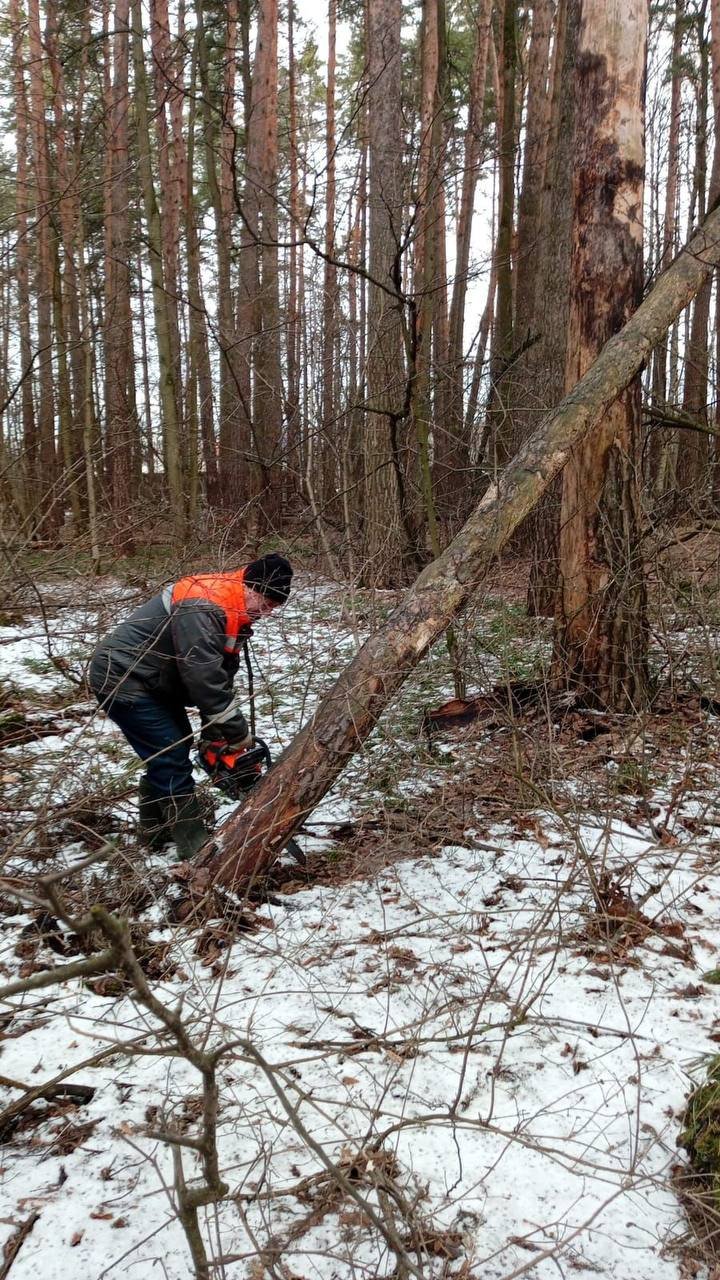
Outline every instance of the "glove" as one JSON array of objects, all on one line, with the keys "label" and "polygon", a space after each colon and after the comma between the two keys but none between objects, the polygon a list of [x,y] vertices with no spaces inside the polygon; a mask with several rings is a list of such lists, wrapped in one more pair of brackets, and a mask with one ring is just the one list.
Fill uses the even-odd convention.
[{"label": "glove", "polygon": [[230,754],[241,753],[250,749],[254,743],[253,735],[249,732],[241,739],[234,738],[230,741],[217,730],[213,731],[213,727],[211,726],[201,734],[201,749],[210,748],[220,754]]}]

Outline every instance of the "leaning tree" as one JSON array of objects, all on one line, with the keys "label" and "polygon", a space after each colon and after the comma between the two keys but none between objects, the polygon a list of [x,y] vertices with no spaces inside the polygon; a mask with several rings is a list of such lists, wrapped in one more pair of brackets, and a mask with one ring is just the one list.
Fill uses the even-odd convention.
[{"label": "leaning tree", "polygon": [[590,368],[519,450],[445,551],[421,573],[410,590],[382,627],[365,644],[320,703],[311,721],[303,728],[242,807],[215,837],[215,847],[200,855],[193,873],[198,889],[217,881],[241,889],[272,861],[333,784],[350,758],[372,731],[386,707],[405,679],[477,590],[494,558],[565,466],[573,449],[601,427],[610,411],[636,377],[653,350],[720,261],[720,207],[714,210],[621,330],[607,342]]}]

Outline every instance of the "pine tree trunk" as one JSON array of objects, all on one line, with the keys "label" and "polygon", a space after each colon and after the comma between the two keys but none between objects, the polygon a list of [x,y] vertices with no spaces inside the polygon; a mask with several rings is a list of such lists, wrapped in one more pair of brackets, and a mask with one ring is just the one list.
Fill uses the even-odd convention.
[{"label": "pine tree trunk", "polygon": [[499,113],[499,166],[500,170],[497,257],[496,305],[490,363],[490,379],[491,389],[488,406],[488,425],[489,439],[488,462],[492,470],[503,466],[509,457],[513,442],[511,418],[507,411],[507,396],[500,383],[507,372],[514,342],[513,267],[514,187],[515,182],[516,136],[517,0],[504,0],[502,35],[502,107]]},{"label": "pine tree trunk", "polygon": [[10,18],[13,40],[12,60],[16,141],[16,210],[15,273],[17,284],[17,305],[21,383],[22,429],[22,483],[16,488],[23,513],[27,517],[36,509],[39,499],[37,467],[37,429],[31,372],[33,363],[33,350],[30,311],[30,268],[28,226],[28,215],[31,204],[31,195],[28,170],[28,108],[25,72],[27,53],[24,36],[24,23],[19,0],[10,0]]},{"label": "pine tree trunk", "polygon": [[218,495],[221,506],[235,516],[252,494],[251,443],[250,427],[251,397],[250,361],[247,340],[240,346],[233,303],[231,257],[233,222],[235,146],[234,112],[235,60],[237,36],[237,0],[229,0],[226,9],[227,26],[223,43],[222,88],[218,95],[211,72],[207,37],[205,32],[202,0],[195,0],[197,62],[201,92],[206,174],[215,226],[217,274],[217,336],[220,349],[220,380],[218,450]]},{"label": "pine tree trunk", "polygon": [[435,226],[440,159],[436,122],[440,106],[438,88],[440,58],[439,11],[437,0],[423,0],[421,34],[421,68],[417,194],[415,205],[417,229],[414,258],[414,310],[410,318],[414,324],[410,352],[410,407],[413,431],[417,444],[422,504],[413,518],[416,529],[427,529],[433,553],[438,554],[440,547],[434,496],[430,451],[431,430],[433,424],[431,382],[433,327],[438,269],[437,255],[438,239]]},{"label": "pine tree trunk", "polygon": [[405,522],[406,510],[405,477],[409,431],[405,413],[405,375],[399,298],[403,201],[402,170],[401,47],[401,0],[368,0],[368,45],[369,79],[367,95],[369,152],[369,269],[373,283],[369,286],[366,424],[363,441],[364,482],[363,581],[368,585],[386,587],[403,580],[407,558],[412,559],[411,542]]},{"label": "pine tree trunk", "polygon": [[47,51],[52,89],[57,186],[56,198],[58,206],[62,252],[62,272],[57,269],[57,316],[56,331],[61,327],[65,343],[58,345],[58,362],[66,362],[68,351],[72,376],[72,395],[68,386],[64,393],[67,421],[63,436],[63,452],[74,522],[79,532],[83,520],[82,497],[85,476],[82,461],[83,418],[85,399],[85,367],[84,340],[81,336],[78,305],[78,282],[75,256],[79,215],[77,180],[78,154],[69,159],[66,126],[67,107],[66,90],[62,62],[59,55],[57,34],[58,20],[55,0],[46,0],[47,22]]},{"label": "pine tree trunk", "polygon": [[53,270],[50,215],[51,201],[45,109],[45,58],[40,29],[39,0],[28,0],[29,70],[33,172],[35,189],[34,214],[36,225],[37,254],[35,284],[37,323],[38,415],[39,508],[35,513],[35,522],[43,536],[53,538],[62,522],[63,500],[55,490],[58,475],[55,433],[55,402],[52,357],[53,331],[52,315],[53,301]]},{"label": "pine tree trunk", "polygon": [[[583,127],[577,131],[575,148],[573,237],[566,387],[577,384],[607,341],[622,328],[641,300],[643,285],[644,82],[647,32],[647,0],[582,0],[576,79],[576,104],[582,104]],[[554,663],[555,680],[575,690],[586,704],[628,712],[644,706],[647,690],[647,629],[639,518],[639,447],[641,388],[638,378],[608,410],[594,437],[574,449],[563,476],[560,546],[561,585],[557,606]]]},{"label": "pine tree trunk", "polygon": [[[554,402],[539,398],[547,375],[538,353],[538,346],[549,318],[547,293],[541,284],[543,266],[555,229],[547,219],[546,170],[552,159],[551,142],[556,140],[551,113],[558,110],[559,102],[553,91],[564,32],[564,5],[558,6],[553,56],[550,60],[550,41],[553,24],[551,0],[534,0],[532,30],[527,63],[527,92],[521,189],[518,204],[515,286],[516,300],[514,361],[502,397],[508,405],[510,452],[534,429],[539,407]],[[520,532],[513,549],[526,550],[530,538],[534,544],[540,532],[537,526],[540,512]]]},{"label": "pine tree trunk", "polygon": [[209,351],[206,315],[201,286],[200,254],[194,197],[194,172],[196,109],[195,104],[198,73],[198,32],[196,28],[190,84],[190,100],[186,157],[187,172],[183,190],[184,203],[183,214],[187,256],[188,300],[190,347],[188,355],[190,364],[193,369],[199,401],[199,417],[202,459],[206,484],[206,497],[210,506],[218,502],[218,474],[214,415],[212,373]]},{"label": "pine tree trunk", "polygon": [[247,143],[247,181],[254,186],[259,218],[258,271],[259,289],[255,310],[253,362],[253,423],[255,444],[262,469],[263,491],[260,513],[265,527],[274,528],[280,510],[282,487],[281,465],[284,394],[281,366],[277,195],[278,171],[278,0],[260,0],[252,86],[252,104]]},{"label": "pine tree trunk", "polygon": [[[493,4],[492,0],[480,0],[476,17],[476,35],[469,92],[467,129],[465,133],[461,191],[455,243],[455,273],[449,315],[449,376],[448,399],[450,408],[448,430],[452,433],[456,468],[461,474],[467,474],[470,456],[470,440],[464,419],[465,375],[464,321],[468,282],[473,214],[477,184],[483,160],[483,138],[484,106]],[[468,483],[454,487],[458,510],[463,510],[463,496],[469,488]],[[440,501],[449,500],[445,478],[438,476]]]},{"label": "pine tree trunk", "polygon": [[[666,270],[675,251],[678,195],[679,158],[679,145],[681,114],[681,100],[683,76],[681,61],[684,25],[684,0],[675,0],[675,10],[671,62],[670,128],[669,132],[661,262],[661,268]],[[668,344],[666,338],[658,347],[653,359],[653,398],[661,404],[667,400],[667,364]]]},{"label": "pine tree trunk", "polygon": [[[567,357],[573,210],[572,192],[575,134],[575,91],[574,78],[580,17],[580,0],[562,0],[557,11],[548,155],[542,203],[542,223],[547,229],[543,242],[540,270],[538,321],[542,320],[539,342],[528,351],[527,366],[528,381],[535,389],[536,403],[540,411],[557,402],[564,392]],[[558,579],[558,555],[561,485],[559,481],[552,486],[521,531],[522,542],[532,549],[527,605],[530,615],[554,617]]]},{"label": "pine tree trunk", "polygon": [[[706,425],[709,363],[709,319],[712,281],[708,281],[695,299],[689,340],[685,354],[685,373],[682,408],[696,420]],[[679,506],[697,509],[698,498],[707,493],[708,469],[708,435],[692,430],[679,432],[675,482]],[[700,74],[697,86],[697,107],[695,173],[695,190],[698,217],[702,218],[708,203],[714,199],[715,192],[706,190],[707,166],[708,93],[710,74],[708,45],[705,33],[705,6],[697,14],[697,32],[700,51]]]},{"label": "pine tree trunk", "polygon": [[287,500],[299,490],[302,471],[300,453],[300,346],[299,281],[298,277],[302,261],[302,251],[298,252],[298,243],[302,235],[298,162],[297,85],[297,74],[294,43],[294,0],[288,1],[288,82],[290,209],[290,239],[286,342],[287,388],[287,433],[286,496]]},{"label": "pine tree trunk", "polygon": [[134,550],[135,538],[129,514],[136,492],[137,427],[134,411],[133,350],[131,323],[130,290],[131,286],[128,170],[129,50],[129,0],[116,0],[112,35],[109,47],[112,51],[112,78],[106,115],[106,150],[108,166],[105,269],[106,299],[104,322],[106,433],[112,509],[115,520],[117,547],[129,554]]},{"label": "pine tree trunk", "polygon": [[163,454],[172,526],[176,538],[183,543],[186,527],[184,480],[182,468],[181,435],[177,414],[176,362],[172,335],[177,319],[164,275],[162,218],[158,206],[152,170],[147,81],[143,45],[142,12],[140,0],[132,0],[134,91],[137,133],[138,163],[143,196],[147,242],[151,272],[153,305],[159,372],[159,385],[163,433]]},{"label": "pine tree trunk", "polygon": [[[166,290],[165,311],[172,365],[176,420],[179,434],[178,444],[181,449],[181,471],[186,474],[188,466],[187,449],[183,428],[181,339],[178,308],[179,286],[179,267],[178,254],[185,168],[185,146],[182,128],[182,113],[185,96],[181,60],[172,54],[168,0],[150,0],[150,33],[152,77],[155,91],[154,116],[159,191],[162,195],[161,241],[162,249],[162,272]],[[185,23],[182,0],[178,10],[178,22]],[[182,47],[182,33],[178,32],[178,42]]]},{"label": "pine tree trunk", "polygon": [[337,0],[328,0],[328,46],[326,95],[325,177],[326,185],[325,208],[325,255],[322,318],[322,394],[321,417],[322,425],[321,446],[323,461],[322,491],[323,507],[333,509],[338,489],[337,455],[339,434],[336,419],[335,387],[337,350],[337,318],[338,296],[337,271],[335,263],[336,174],[335,90]]},{"label": "pine tree trunk", "polygon": [[518,343],[523,343],[536,329],[538,269],[540,259],[540,236],[549,230],[540,223],[550,122],[550,94],[548,86],[550,43],[552,27],[552,0],[534,0],[532,32],[529,54],[525,139],[521,190],[518,204],[516,289],[517,295],[515,330]]}]

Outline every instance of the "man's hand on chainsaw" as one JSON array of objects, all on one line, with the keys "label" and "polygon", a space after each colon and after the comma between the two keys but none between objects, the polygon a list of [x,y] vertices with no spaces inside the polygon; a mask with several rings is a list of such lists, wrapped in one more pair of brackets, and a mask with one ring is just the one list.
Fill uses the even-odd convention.
[{"label": "man's hand on chainsaw", "polygon": [[254,738],[250,731],[242,738],[234,737],[229,739],[220,731],[219,727],[209,726],[203,729],[200,739],[200,749],[202,753],[208,747],[221,754],[230,753],[238,753],[249,750],[254,744]]},{"label": "man's hand on chainsaw", "polygon": [[251,733],[250,732],[241,740],[234,739],[230,741],[223,739],[213,739],[213,745],[220,745],[222,749],[223,753],[241,753],[250,749],[254,744],[254,739]]},{"label": "man's hand on chainsaw", "polygon": [[269,754],[264,743],[254,741],[251,734],[240,740],[231,742],[224,738],[207,734],[201,737],[199,749],[199,762],[210,777],[213,784],[233,798],[237,799],[258,781],[262,773],[263,764],[269,763]]}]

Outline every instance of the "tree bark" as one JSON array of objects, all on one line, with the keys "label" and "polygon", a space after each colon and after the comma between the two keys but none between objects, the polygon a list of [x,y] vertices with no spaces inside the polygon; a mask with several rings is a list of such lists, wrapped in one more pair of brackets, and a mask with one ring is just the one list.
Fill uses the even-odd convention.
[{"label": "tree bark", "polygon": [[[707,424],[707,405],[709,362],[709,320],[712,283],[709,279],[694,301],[689,343],[686,348],[682,408],[696,420]],[[705,29],[705,9],[704,5],[696,16],[698,45],[700,52],[700,72],[697,87],[697,107],[695,169],[695,192],[699,217],[703,218],[707,202],[713,201],[717,193],[711,178],[710,191],[707,191],[708,94],[710,74],[709,52]],[[707,493],[708,467],[708,436],[701,432],[683,431],[679,436],[675,480],[677,492],[676,499],[681,507],[696,508],[699,496]],[[714,163],[713,174],[718,169]]]},{"label": "tree bark", "polygon": [[28,229],[28,214],[31,203],[28,167],[29,154],[27,89],[25,72],[26,54],[23,17],[19,0],[11,0],[9,11],[13,43],[12,57],[16,143],[16,171],[15,178],[17,230],[15,252],[21,384],[22,427],[22,463],[23,479],[18,491],[24,515],[28,516],[34,509],[39,498],[37,469],[37,426],[31,374],[33,358],[30,312],[30,263]]},{"label": "tree bark", "polygon": [[[572,202],[572,180],[575,132],[574,66],[576,62],[581,0],[561,0],[557,10],[548,154],[542,202],[541,220],[547,231],[543,241],[538,298],[542,300],[542,311],[538,307],[537,320],[541,322],[539,342],[529,350],[526,361],[528,383],[533,386],[536,410],[543,411],[558,401],[564,392],[568,334],[573,207]],[[552,486],[521,531],[521,539],[532,551],[527,605],[530,615],[554,617],[558,577],[558,552],[561,485],[560,481]]]},{"label": "tree bark", "polygon": [[218,499],[218,475],[213,398],[212,372],[209,353],[207,323],[201,281],[200,250],[194,194],[194,180],[196,109],[195,105],[198,73],[198,46],[199,32],[196,27],[190,81],[190,101],[186,155],[187,172],[183,192],[183,215],[187,252],[188,303],[189,321],[189,362],[194,373],[199,401],[199,420],[206,488],[206,497],[209,505],[214,505]]},{"label": "tree bark", "polygon": [[541,224],[541,208],[548,144],[550,105],[550,93],[548,88],[550,41],[552,26],[552,0],[534,0],[532,30],[528,62],[528,84],[522,182],[518,205],[517,239],[516,304],[515,332],[518,342],[523,342],[536,327],[536,295],[541,257],[539,236],[548,232]]},{"label": "tree bark", "polygon": [[[671,65],[670,121],[660,264],[663,270],[669,265],[677,245],[678,185],[680,161],[680,129],[681,121],[683,72],[682,55],[683,37],[686,25],[685,0],[675,0]],[[668,432],[653,430],[646,448],[646,479],[651,493],[660,498],[665,491],[669,474],[674,470],[672,460],[677,450],[677,440]],[[652,401],[660,408],[668,402],[668,360],[671,344],[667,334],[653,354],[651,385]]]},{"label": "tree bark", "polygon": [[326,180],[325,215],[325,256],[322,313],[322,399],[321,416],[322,426],[321,443],[323,479],[322,496],[324,509],[332,508],[338,489],[339,474],[337,460],[339,439],[336,421],[337,410],[335,396],[337,347],[338,287],[335,258],[336,180],[336,113],[335,109],[337,0],[328,0],[328,44],[326,98],[325,172]]},{"label": "tree bark", "polygon": [[[662,239],[661,268],[665,269],[672,259],[676,241],[679,163],[679,145],[681,114],[681,97],[683,77],[681,60],[684,26],[684,0],[675,0],[675,8],[671,62],[671,83],[670,122]],[[653,366],[653,398],[663,404],[667,398],[667,362],[668,346],[666,338],[654,353]]]},{"label": "tree bark", "polygon": [[463,421],[463,409],[465,386],[464,320],[468,281],[472,225],[476,189],[483,158],[483,136],[484,106],[491,28],[493,0],[481,0],[476,17],[476,35],[468,103],[468,121],[465,135],[461,193],[457,221],[455,252],[455,273],[449,314],[449,380],[448,396],[450,408],[449,429],[452,434],[457,467],[464,472],[470,463],[470,438]]},{"label": "tree bark", "polygon": [[[643,295],[644,83],[648,8],[645,0],[582,0],[575,87],[577,109],[583,111],[583,126],[577,130],[575,151],[573,239],[566,387],[576,384],[608,339],[624,325]],[[644,705],[647,689],[647,624],[639,529],[639,447],[641,387],[639,378],[611,407],[594,437],[576,448],[563,475],[560,546],[560,589],[558,594],[553,666],[556,681],[575,690],[584,703],[626,712]]]},{"label": "tree bark", "polygon": [[54,536],[62,519],[62,503],[54,490],[57,474],[57,459],[55,435],[55,403],[52,353],[53,259],[51,239],[51,207],[45,110],[45,55],[41,38],[39,0],[28,0],[29,76],[31,114],[31,135],[35,192],[35,213],[37,246],[36,277],[38,400],[39,489],[40,507],[35,514],[36,523],[44,536]]},{"label": "tree bark", "polygon": [[430,457],[430,439],[432,419],[431,389],[432,337],[437,277],[437,240],[435,224],[440,157],[437,147],[436,119],[439,111],[438,85],[440,50],[438,0],[423,0],[421,32],[421,72],[418,169],[415,215],[417,226],[414,256],[414,307],[411,317],[412,331],[409,354],[410,382],[410,410],[418,454],[422,506],[416,518],[418,526],[426,526],[434,555],[440,552]]},{"label": "tree bark", "polygon": [[476,592],[494,558],[565,465],[572,450],[602,425],[615,402],[626,390],[670,325],[689,303],[720,260],[720,209],[715,209],[620,332],[610,339],[583,377],[529,439],[487,492],[457,536],[437,559],[427,567],[381,629],[370,638],[322,700],[313,718],[299,733],[270,772],[251,793],[242,810],[227,822],[216,838],[218,848],[200,856],[196,888],[215,882],[242,889],[268,866],[335,781],[345,765],[378,722],[382,712],[417,663]]},{"label": "tree bark", "polygon": [[217,78],[210,64],[207,34],[205,30],[203,0],[195,0],[197,65],[201,92],[206,174],[215,226],[217,274],[217,339],[220,350],[218,460],[218,498],[224,508],[235,515],[251,494],[250,440],[251,386],[248,338],[240,346],[233,307],[232,282],[233,180],[235,157],[235,134],[233,110],[237,32],[237,0],[229,0],[226,9],[226,27],[222,44],[224,55],[221,71],[221,92],[216,89]]},{"label": "tree bark", "polygon": [[498,113],[499,137],[499,201],[497,255],[496,307],[490,359],[490,393],[488,403],[489,450],[488,462],[492,469],[505,464],[512,449],[512,422],[506,406],[506,390],[500,387],[501,380],[506,372],[514,341],[513,262],[513,237],[516,145],[517,0],[505,0],[502,30],[502,106]]},{"label": "tree bark", "polygon": [[253,390],[252,411],[253,433],[262,479],[262,500],[257,514],[265,526],[273,529],[279,512],[282,487],[280,468],[284,399],[281,363],[277,206],[278,158],[278,0],[260,0],[252,82],[252,104],[248,128],[246,155],[247,182],[246,189],[256,210],[256,243],[258,290],[253,311]]},{"label": "tree bark", "polygon": [[106,262],[105,266],[106,302],[104,315],[106,432],[112,507],[116,520],[116,546],[129,554],[134,550],[135,540],[128,513],[135,495],[135,474],[137,430],[134,408],[134,376],[131,308],[130,232],[128,172],[129,48],[129,0],[116,0],[112,41],[112,82],[106,85],[109,101],[107,115],[107,173]]},{"label": "tree bark", "polygon": [[[77,185],[78,151],[69,159],[66,123],[68,111],[64,73],[58,47],[58,32],[59,22],[55,0],[47,0],[47,29],[46,44],[52,88],[54,128],[56,184],[62,249],[63,271],[56,270],[57,308],[56,335],[59,367],[67,364],[68,350],[72,375],[72,397],[63,377],[59,380],[62,388],[61,417],[66,419],[61,435],[64,461],[74,521],[79,531],[83,515],[81,499],[84,477],[82,462],[82,428],[85,394],[85,361],[79,321],[77,268],[75,259],[79,205]],[[64,339],[60,343],[60,329]]]},{"label": "tree bark", "polygon": [[297,74],[294,39],[295,35],[294,0],[288,0],[288,113],[289,135],[288,139],[290,236],[288,274],[286,344],[287,390],[286,410],[287,434],[286,463],[286,500],[301,489],[300,428],[300,320],[298,300],[299,294],[299,266],[302,262],[302,252],[298,242],[302,235],[302,223],[298,169]]},{"label": "tree bark", "polygon": [[[186,527],[185,499],[180,426],[177,413],[178,399],[176,384],[177,311],[165,279],[162,219],[156,195],[152,169],[147,80],[143,44],[142,13],[140,0],[132,0],[132,42],[139,173],[142,187],[148,250],[151,272],[153,305],[159,372],[159,386],[162,415],[164,465],[173,531],[182,544]],[[174,211],[171,221],[175,225]]]},{"label": "tree bark", "polygon": [[369,268],[373,282],[369,288],[366,426],[364,436],[364,514],[363,579],[367,585],[390,587],[403,578],[406,562],[413,556],[404,519],[406,511],[405,484],[408,432],[400,307],[402,224],[403,205],[401,111],[401,0],[368,0],[368,58],[369,62],[368,107],[369,151]]}]

